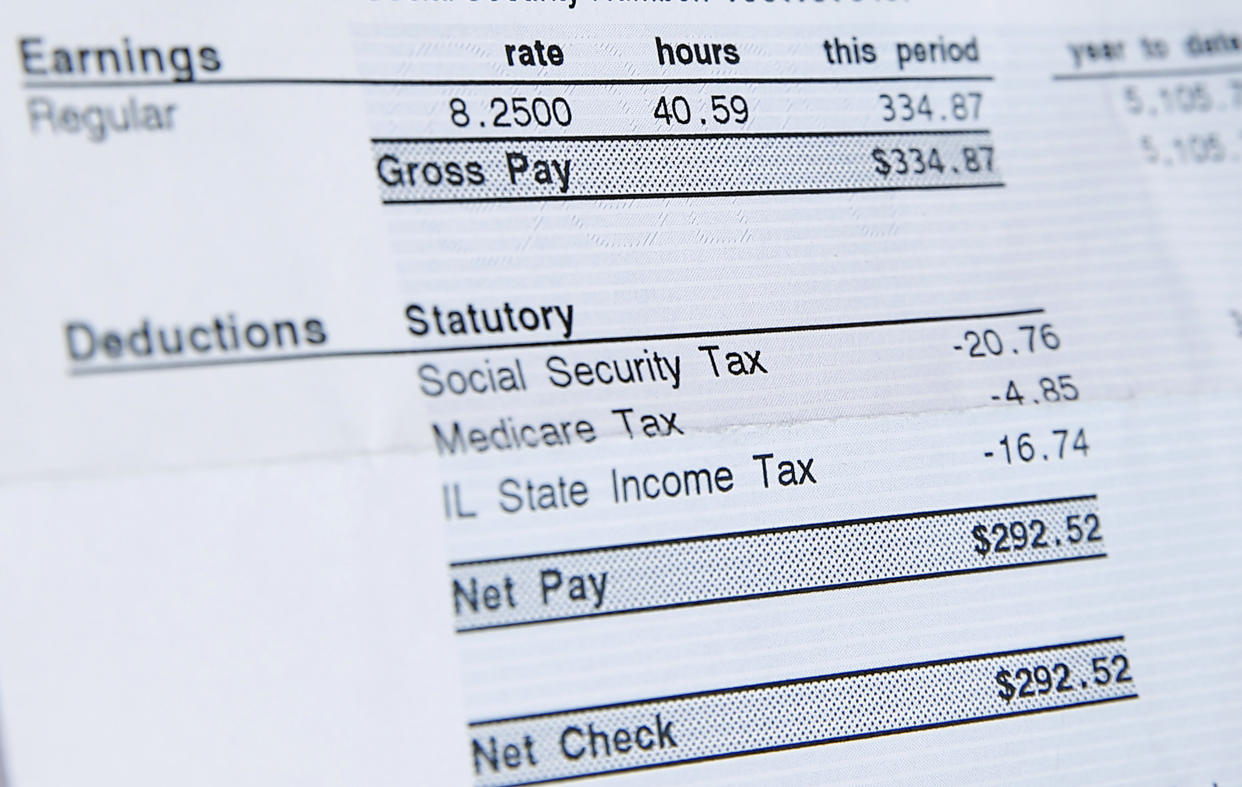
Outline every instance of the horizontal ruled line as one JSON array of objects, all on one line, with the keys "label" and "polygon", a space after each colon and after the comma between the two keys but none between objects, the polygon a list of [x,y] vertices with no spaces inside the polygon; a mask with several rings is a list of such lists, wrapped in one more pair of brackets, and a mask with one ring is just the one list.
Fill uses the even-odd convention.
[{"label": "horizontal ruled line", "polygon": [[648,698],[644,699],[506,717],[470,722],[467,726],[472,728],[512,722],[608,710],[737,693],[770,689],[829,680],[837,680],[931,667],[1081,647],[1125,641],[1123,634],[1029,648],[1016,649],[917,662],[792,679],[736,686],[732,687]]},{"label": "horizontal ruled line", "polygon": [[695,139],[753,139],[776,138],[827,138],[879,136],[966,135],[990,135],[992,130],[985,128],[975,128],[967,129],[956,128],[950,129],[894,130],[881,129],[846,131],[779,131],[757,132],[689,132],[681,134],[664,133],[636,134],[552,135],[432,137],[376,137],[369,140],[374,144],[461,143],[515,142],[538,142],[549,141],[564,142],[672,140]]},{"label": "horizontal ruled line", "polygon": [[1053,81],[1080,81],[1157,78],[1172,78],[1190,76],[1206,76],[1237,73],[1242,73],[1242,64],[1204,66],[1177,68],[1120,70],[1093,72],[1056,73],[1052,75]]},{"label": "horizontal ruled line", "polygon": [[111,366],[78,366],[68,368],[69,376],[87,376],[241,365],[250,365],[326,359],[369,358],[397,356],[581,346],[761,335],[772,335],[986,319],[996,319],[1041,314],[1045,312],[1044,307],[1018,310],[971,314],[947,315],[862,321],[700,331],[659,333],[576,339],[467,345],[444,347],[422,347],[325,351],[263,356],[122,364]]},{"label": "horizontal ruled line", "polygon": [[508,783],[505,787],[518,787],[567,781],[592,777],[727,759],[744,756],[792,750],[816,746],[869,739],[899,734],[931,730],[984,722],[1138,699],[1137,693],[1064,704],[1055,706],[1012,711],[1005,713],[895,728],[877,731],[758,748],[746,749],[667,762],[660,762],[564,776]]},{"label": "horizontal ruled line", "polygon": [[823,194],[893,192],[906,191],[993,188],[1001,188],[1006,185],[1002,182],[986,182],[984,183],[844,188],[744,190],[697,192],[674,192],[589,195],[558,195],[511,197],[490,197],[435,199],[383,199],[383,205],[439,204],[542,202],[557,202],[595,200],[603,200],[699,198],[810,195]]},{"label": "horizontal ruled line", "polygon": [[295,86],[381,87],[522,86],[597,86],[751,84],[787,84],[798,85],[903,82],[965,82],[994,81],[992,75],[886,75],[855,77],[710,77],[535,79],[418,79],[282,77],[248,77],[187,80],[135,79],[102,80],[95,82],[80,80],[28,80],[22,85],[26,90],[90,88]]}]

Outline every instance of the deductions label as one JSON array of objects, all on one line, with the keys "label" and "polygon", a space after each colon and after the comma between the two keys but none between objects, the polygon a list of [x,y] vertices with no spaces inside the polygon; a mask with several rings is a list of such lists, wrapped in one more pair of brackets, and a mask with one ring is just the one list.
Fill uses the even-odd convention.
[{"label": "deductions label", "polygon": [[481,139],[372,139],[374,170],[384,204],[769,195],[1003,186],[990,131],[982,130],[928,132],[798,132]]},{"label": "deductions label", "polygon": [[549,553],[452,563],[449,576],[458,632],[604,615],[664,609],[1083,560],[1105,557],[1103,526],[1095,495],[803,525]]},{"label": "deductions label", "polygon": [[475,783],[481,787],[533,784],[769,752],[1133,699],[1139,696],[1122,636],[872,669],[472,723],[468,733]]}]

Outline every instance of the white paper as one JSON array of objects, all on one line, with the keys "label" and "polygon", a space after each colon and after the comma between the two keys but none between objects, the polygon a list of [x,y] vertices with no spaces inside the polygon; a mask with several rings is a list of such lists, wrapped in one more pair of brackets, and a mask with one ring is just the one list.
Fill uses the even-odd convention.
[{"label": "white paper", "polygon": [[11,55],[0,59],[0,319],[7,374],[0,378],[0,750],[5,784],[527,784],[601,777],[619,784],[1052,783],[1228,784],[1239,780],[1242,499],[1242,277],[1237,266],[1242,148],[1242,21],[1229,3],[760,3],[459,2],[172,6],[129,0],[118,6],[18,3],[0,9]]}]

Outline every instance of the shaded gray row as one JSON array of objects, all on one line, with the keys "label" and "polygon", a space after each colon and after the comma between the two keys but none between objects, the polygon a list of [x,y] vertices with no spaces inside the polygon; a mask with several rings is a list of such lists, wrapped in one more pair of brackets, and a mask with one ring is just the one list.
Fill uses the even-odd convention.
[{"label": "shaded gray row", "polygon": [[1137,696],[1136,682],[1121,637],[905,665],[505,719],[471,723],[468,734],[475,783],[481,787],[529,784],[768,752],[1129,699]]},{"label": "shaded gray row", "polygon": [[549,621],[728,601],[1104,557],[1104,529],[1096,499],[1091,496],[803,526],[459,563],[450,566],[450,588],[458,632]]},{"label": "shaded gray row", "polygon": [[963,132],[829,134],[825,133],[501,139],[376,140],[372,142],[375,173],[383,202],[391,204],[450,201],[510,201],[778,194],[1001,185],[1000,171],[990,134],[985,131]]}]

